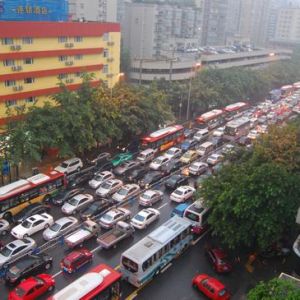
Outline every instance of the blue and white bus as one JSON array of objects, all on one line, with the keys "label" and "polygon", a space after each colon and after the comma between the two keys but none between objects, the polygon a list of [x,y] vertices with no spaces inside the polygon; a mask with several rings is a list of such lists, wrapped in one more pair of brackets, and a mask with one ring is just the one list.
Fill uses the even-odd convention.
[{"label": "blue and white bus", "polygon": [[123,278],[133,285],[139,287],[151,280],[154,276],[159,274],[162,270],[168,266],[170,262],[187,248],[191,243],[193,239],[191,231],[191,223],[188,221],[178,216],[174,216],[162,225],[123,253],[121,257],[121,270],[123,274]]}]

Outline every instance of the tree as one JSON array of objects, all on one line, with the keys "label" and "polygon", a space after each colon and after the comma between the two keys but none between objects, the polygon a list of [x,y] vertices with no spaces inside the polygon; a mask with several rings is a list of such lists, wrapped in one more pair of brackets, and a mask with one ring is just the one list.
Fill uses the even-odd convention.
[{"label": "tree", "polygon": [[253,289],[251,289],[247,296],[248,300],[285,300],[295,300],[300,299],[300,291],[299,287],[297,287],[295,283],[286,280],[274,278],[268,282],[261,282],[256,285]]}]

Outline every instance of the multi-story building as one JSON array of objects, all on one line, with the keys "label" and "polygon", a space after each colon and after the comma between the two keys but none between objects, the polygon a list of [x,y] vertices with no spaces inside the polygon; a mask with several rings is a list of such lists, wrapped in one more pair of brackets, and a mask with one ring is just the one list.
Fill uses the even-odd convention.
[{"label": "multi-story building", "polygon": [[103,22],[117,22],[117,0],[69,0],[69,10],[70,16],[72,20],[98,21]]},{"label": "multi-story building", "polygon": [[29,105],[33,104],[42,105],[46,100],[51,102],[51,96],[59,92],[58,82],[62,81],[71,90],[76,90],[82,81],[82,73],[93,73],[92,85],[96,85],[104,81],[110,88],[118,81],[120,57],[120,24],[113,23],[49,22],[0,22],[0,108],[0,124],[4,124],[6,120],[6,108],[24,104]]},{"label": "multi-story building", "polygon": [[289,7],[287,8],[283,8],[279,10],[279,12],[276,27],[274,40],[277,42],[291,44],[300,44],[300,7]]}]

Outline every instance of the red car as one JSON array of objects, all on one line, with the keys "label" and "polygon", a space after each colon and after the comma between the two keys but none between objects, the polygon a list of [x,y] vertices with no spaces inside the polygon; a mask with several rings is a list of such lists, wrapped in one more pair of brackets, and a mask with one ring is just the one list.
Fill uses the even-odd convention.
[{"label": "red car", "polygon": [[80,268],[85,265],[91,262],[92,262],[93,256],[93,255],[89,250],[85,249],[80,249],[73,251],[66,256],[61,262],[61,266],[62,270],[70,274],[75,272]]},{"label": "red car", "polygon": [[55,281],[53,277],[51,275],[47,274],[40,274],[38,275],[33,277],[29,277],[29,278],[23,281],[13,290],[9,293],[8,300],[35,300],[35,299],[49,291],[53,290],[55,286]]},{"label": "red car", "polygon": [[194,277],[192,281],[192,285],[210,299],[215,300],[229,300],[230,298],[230,294],[229,292],[223,284],[216,279],[207,275],[208,274],[199,274]]},{"label": "red car", "polygon": [[232,271],[232,266],[230,262],[226,259],[227,257],[227,255],[222,249],[218,248],[208,248],[206,251],[207,256],[209,260],[212,264],[214,269],[217,273],[227,273]]}]

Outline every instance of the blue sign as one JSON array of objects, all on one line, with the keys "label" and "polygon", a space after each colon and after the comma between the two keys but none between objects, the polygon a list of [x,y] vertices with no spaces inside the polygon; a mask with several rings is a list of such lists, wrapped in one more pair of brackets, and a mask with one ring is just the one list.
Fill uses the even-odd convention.
[{"label": "blue sign", "polygon": [[68,0],[0,0],[0,20],[3,21],[68,21]]},{"label": "blue sign", "polygon": [[8,176],[10,171],[10,165],[8,161],[6,159],[3,163],[2,168],[2,175],[4,176]]}]

